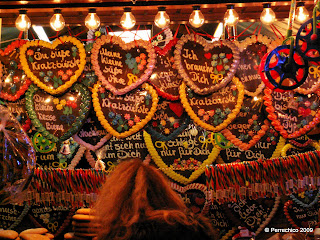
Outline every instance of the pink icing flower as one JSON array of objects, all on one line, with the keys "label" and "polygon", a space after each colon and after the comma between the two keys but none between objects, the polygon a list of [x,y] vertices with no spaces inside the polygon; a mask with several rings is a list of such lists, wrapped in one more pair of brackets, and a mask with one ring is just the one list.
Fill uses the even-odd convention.
[{"label": "pink icing flower", "polygon": [[69,76],[67,74],[63,74],[62,76],[62,80],[66,81],[67,79],[68,81]]},{"label": "pink icing flower", "polygon": [[63,70],[59,70],[58,73],[59,76],[65,75],[64,74]]},{"label": "pink icing flower", "polygon": [[128,124],[131,128],[134,124],[135,123],[131,120],[130,121],[129,119]]},{"label": "pink icing flower", "polygon": [[146,59],[146,55],[143,53],[140,54],[141,59]]},{"label": "pink icing flower", "polygon": [[140,57],[136,57],[135,59],[137,63],[139,63],[141,59]]},{"label": "pink icing flower", "polygon": [[67,75],[71,76],[73,73],[74,72],[70,69],[69,69],[66,71]]},{"label": "pink icing flower", "polygon": [[215,112],[214,110],[210,110],[208,113],[210,117],[214,116]]},{"label": "pink icing flower", "polygon": [[147,61],[146,60],[142,60],[141,63],[142,65],[146,65]]},{"label": "pink icing flower", "polygon": [[199,109],[198,111],[198,115],[201,116],[203,116],[205,114],[205,110],[203,109]]},{"label": "pink icing flower", "polygon": [[126,120],[129,120],[130,118],[130,114],[125,114],[125,116],[124,116]]},{"label": "pink icing flower", "polygon": [[307,108],[312,104],[308,101],[307,101],[304,103]]},{"label": "pink icing flower", "polygon": [[140,117],[139,116],[135,116],[134,119],[135,124],[136,123],[140,122]]},{"label": "pink icing flower", "polygon": [[248,122],[251,126],[253,123],[253,119],[249,119]]},{"label": "pink icing flower", "polygon": [[173,127],[176,128],[178,128],[180,126],[179,123],[180,122],[175,122],[177,123],[174,123]]},{"label": "pink icing flower", "polygon": [[252,117],[253,120],[257,120],[258,118],[258,117],[255,113]]},{"label": "pink icing flower", "polygon": [[105,88],[104,87],[100,87],[99,90],[100,93],[105,93]]},{"label": "pink icing flower", "polygon": [[139,70],[143,70],[144,66],[141,64],[139,64],[138,67]]},{"label": "pink icing flower", "polygon": [[207,114],[203,116],[203,119],[206,121],[210,120],[209,119],[209,114],[208,116]]},{"label": "pink icing flower", "polygon": [[30,50],[27,50],[27,55],[30,56],[34,54],[34,51],[32,49],[28,49]]}]

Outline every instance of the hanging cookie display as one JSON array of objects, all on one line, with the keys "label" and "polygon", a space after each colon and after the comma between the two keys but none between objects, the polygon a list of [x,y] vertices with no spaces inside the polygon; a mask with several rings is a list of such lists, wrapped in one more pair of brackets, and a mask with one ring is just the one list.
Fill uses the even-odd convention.
[{"label": "hanging cookie display", "polygon": [[158,96],[155,90],[149,84],[145,84],[141,87],[134,90],[124,95],[118,96],[107,90],[105,86],[103,86],[98,82],[94,87],[92,91],[93,103],[93,107],[101,124],[109,133],[118,138],[125,138],[137,132],[145,126],[152,118],[157,108],[158,100]]},{"label": "hanging cookie display", "polygon": [[15,101],[19,99],[27,90],[31,82],[29,78],[26,75],[21,65],[19,55],[20,57],[20,47],[27,43],[27,40],[23,40],[19,39],[19,40],[14,41],[4,50],[0,49],[0,72],[2,87],[0,94],[0,98],[10,101]]},{"label": "hanging cookie display", "polygon": [[157,47],[159,46],[154,46],[155,51],[157,55],[157,63],[149,80],[150,84],[155,88],[160,96],[166,99],[174,101],[179,99],[179,87],[181,83],[182,79],[178,73],[178,71],[174,62],[174,53],[173,55],[175,45],[179,39],[175,38],[168,42],[163,48]]},{"label": "hanging cookie display", "polygon": [[32,123],[42,135],[45,138],[53,142],[63,141],[68,139],[80,129],[89,113],[91,102],[90,94],[87,88],[81,84],[75,84],[69,91],[62,95],[57,96],[53,96],[41,90],[34,85],[31,85],[26,95],[26,108]]},{"label": "hanging cookie display", "polygon": [[86,54],[82,43],[74,37],[68,36],[64,36],[58,38],[51,43],[39,40],[35,40],[25,43],[20,49],[20,59],[22,68],[28,77],[40,88],[46,92],[54,95],[62,93],[69,89],[77,80],[84,68],[86,63]]},{"label": "hanging cookie display", "polygon": [[155,50],[154,49],[149,41],[137,40],[126,44],[120,37],[108,35],[104,35],[99,39],[97,39],[93,45],[91,58],[91,62],[96,75],[97,75],[99,80],[106,89],[117,95],[122,95],[137,87],[148,80],[155,66],[156,58]]}]

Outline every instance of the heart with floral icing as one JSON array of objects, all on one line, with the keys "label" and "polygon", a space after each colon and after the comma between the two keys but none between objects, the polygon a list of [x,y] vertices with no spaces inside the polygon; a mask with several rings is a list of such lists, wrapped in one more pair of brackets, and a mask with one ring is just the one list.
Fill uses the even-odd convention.
[{"label": "heart with floral icing", "polygon": [[55,236],[53,237],[58,237],[70,224],[71,218],[74,214],[76,209],[72,209],[68,207],[62,206],[48,206],[41,204],[37,205],[33,205],[30,210],[28,216],[32,223],[38,228],[44,228],[48,229],[49,232]]},{"label": "heart with floral icing", "polygon": [[102,85],[104,86],[115,95],[122,95],[137,87],[149,79],[155,65],[156,59],[156,55],[151,43],[149,41],[137,40],[126,44],[120,37],[108,35],[104,35],[99,39],[97,39],[93,45],[91,59],[92,66]]},{"label": "heart with floral icing", "polygon": [[39,40],[35,40],[25,43],[20,49],[20,59],[22,67],[28,77],[40,88],[49,93],[54,95],[62,93],[68,89],[75,83],[82,72],[86,63],[86,54],[82,43],[74,37],[68,36],[64,36],[58,38],[51,43]]},{"label": "heart with floral icing", "polygon": [[149,135],[145,130],[144,135],[145,142],[152,159],[162,172],[163,171],[168,176],[175,181],[186,185],[197,179],[204,173],[206,166],[212,164],[220,153],[220,149],[214,145],[214,139],[213,134],[202,128],[193,124],[189,124],[189,126],[180,134],[175,138],[171,140],[165,141],[158,140],[156,137]]},{"label": "heart with floral icing", "polygon": [[167,141],[172,139],[179,135],[188,125],[190,122],[190,118],[184,110],[182,104],[179,102],[172,102],[162,99],[161,98],[158,104],[157,110],[151,120],[144,129],[153,136],[159,139],[157,140]]},{"label": "heart with floral icing", "polygon": [[149,80],[149,81],[157,91],[159,95],[166,99],[174,101],[179,99],[179,87],[181,83],[182,79],[178,73],[177,69],[174,62],[174,47],[178,40],[177,38],[174,38],[162,48],[155,46],[154,48],[157,54],[157,63]]},{"label": "heart with floral icing", "polygon": [[204,128],[210,131],[216,132],[221,130],[228,126],[236,117],[240,111],[244,97],[243,84],[237,78],[233,78],[232,82],[223,88],[222,88],[217,91],[212,93],[205,96],[197,94],[183,83],[181,84],[180,89],[180,96],[183,106],[188,114],[195,123]]},{"label": "heart with floral icing", "polygon": [[20,62],[20,47],[24,45],[28,41],[19,39],[13,42],[4,50],[0,50],[0,74],[2,81],[2,88],[0,94],[0,98],[10,101],[15,101],[19,99],[27,90],[30,84],[31,84],[31,80],[27,77],[25,73],[22,69]]},{"label": "heart with floral icing", "polygon": [[203,214],[207,214],[209,209],[210,203],[209,199],[206,197],[208,197],[207,188],[204,184],[196,183],[192,183],[185,186],[181,186],[175,183],[170,183],[171,188],[177,192],[181,197],[184,201],[187,206],[193,213],[197,214],[201,213]]},{"label": "heart with floral icing", "polygon": [[320,90],[319,90],[312,94],[306,95],[308,96],[298,94],[291,91],[286,92],[282,93],[278,92],[275,92],[268,88],[264,90],[265,96],[263,97],[269,119],[274,128],[285,138],[290,138],[288,139],[296,138],[300,136],[305,134],[313,129],[320,121],[320,113],[319,109],[320,101]]},{"label": "heart with floral icing", "polygon": [[262,113],[261,109],[263,105],[262,97],[257,98],[245,97],[241,109],[237,116],[235,120],[231,123],[224,129],[221,132],[232,144],[238,147],[242,150],[248,150],[253,146],[265,135],[267,130],[269,130],[269,122]]},{"label": "heart with floral icing", "polygon": [[89,91],[84,85],[77,83],[63,95],[53,96],[41,90],[34,85],[30,86],[26,94],[26,108],[33,125],[45,138],[54,142],[62,141],[66,140],[76,133],[80,129],[88,114],[90,109],[91,99]]},{"label": "heart with floral icing", "polygon": [[210,43],[205,39],[198,35],[191,34],[187,35],[183,35],[176,44],[174,54],[175,63],[179,73],[187,85],[196,93],[202,95],[209,94],[227,85],[232,79],[235,74],[240,59],[238,47],[230,41],[222,40],[224,41],[217,41]]},{"label": "heart with floral icing", "polygon": [[157,109],[158,100],[158,96],[155,90],[149,84],[145,84],[138,88],[124,95],[115,95],[111,92],[107,90],[105,86],[102,86],[99,81],[92,90],[93,106],[97,116],[101,124],[109,133],[118,138],[125,138],[137,132],[145,126],[151,119]]}]

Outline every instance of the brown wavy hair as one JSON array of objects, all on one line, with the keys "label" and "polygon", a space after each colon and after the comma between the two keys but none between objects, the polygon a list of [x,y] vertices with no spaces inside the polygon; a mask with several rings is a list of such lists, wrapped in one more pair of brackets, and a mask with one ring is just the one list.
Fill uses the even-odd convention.
[{"label": "brown wavy hair", "polygon": [[188,210],[182,199],[170,187],[167,180],[161,172],[154,167],[143,163],[140,159],[134,159],[121,162],[107,179],[101,189],[98,199],[94,208],[94,213],[98,222],[101,226],[98,235],[98,239],[112,239],[123,240],[131,238],[134,224],[147,220],[160,221],[173,225],[177,223],[196,228],[202,227],[211,236],[216,235],[208,219],[202,216],[194,217]]}]

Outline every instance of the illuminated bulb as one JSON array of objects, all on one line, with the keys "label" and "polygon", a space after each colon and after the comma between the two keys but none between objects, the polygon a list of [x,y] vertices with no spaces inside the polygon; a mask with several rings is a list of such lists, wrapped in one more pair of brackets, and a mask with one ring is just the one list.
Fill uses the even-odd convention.
[{"label": "illuminated bulb", "polygon": [[224,20],[226,25],[229,26],[234,26],[238,23],[239,19],[239,15],[238,14],[234,9],[234,5],[227,5],[227,10],[225,14],[224,15]]},{"label": "illuminated bulb", "polygon": [[31,24],[31,22],[28,16],[26,15],[27,11],[28,10],[19,10],[19,15],[16,20],[15,23],[17,29],[21,31],[26,31],[30,28]]},{"label": "illuminated bulb", "polygon": [[274,22],[276,17],[274,11],[269,7],[271,6],[270,3],[265,3],[267,4],[263,4],[263,8],[264,8],[260,16],[260,19],[263,24],[268,25],[272,24]]},{"label": "illuminated bulb", "polygon": [[190,16],[189,18],[189,22],[193,27],[197,28],[201,27],[204,23],[204,16],[200,10],[200,6],[193,6],[193,11]]},{"label": "illuminated bulb", "polygon": [[156,26],[160,28],[164,28],[168,27],[168,26],[170,23],[170,18],[168,14],[166,12],[166,8],[164,7],[158,7],[158,12],[155,17],[154,22]]},{"label": "illuminated bulb", "polygon": [[96,13],[96,9],[92,8],[88,10],[90,11],[89,12],[86,18],[85,19],[85,25],[89,30],[93,30],[97,29],[100,25],[100,19],[97,15]]},{"label": "illuminated bulb", "polygon": [[128,29],[130,29],[134,27],[136,23],[136,19],[135,18],[131,12],[131,8],[124,8],[124,12],[120,20],[120,24],[121,24],[123,28]]},{"label": "illuminated bulb", "polygon": [[50,20],[50,24],[51,28],[55,31],[60,31],[64,28],[65,24],[65,21],[61,13],[61,9],[55,9],[54,11],[54,15],[52,16]]},{"label": "illuminated bulb", "polygon": [[303,23],[307,20],[309,19],[309,14],[307,10],[304,5],[304,2],[298,2],[297,5],[296,15],[296,19],[299,23]]}]

